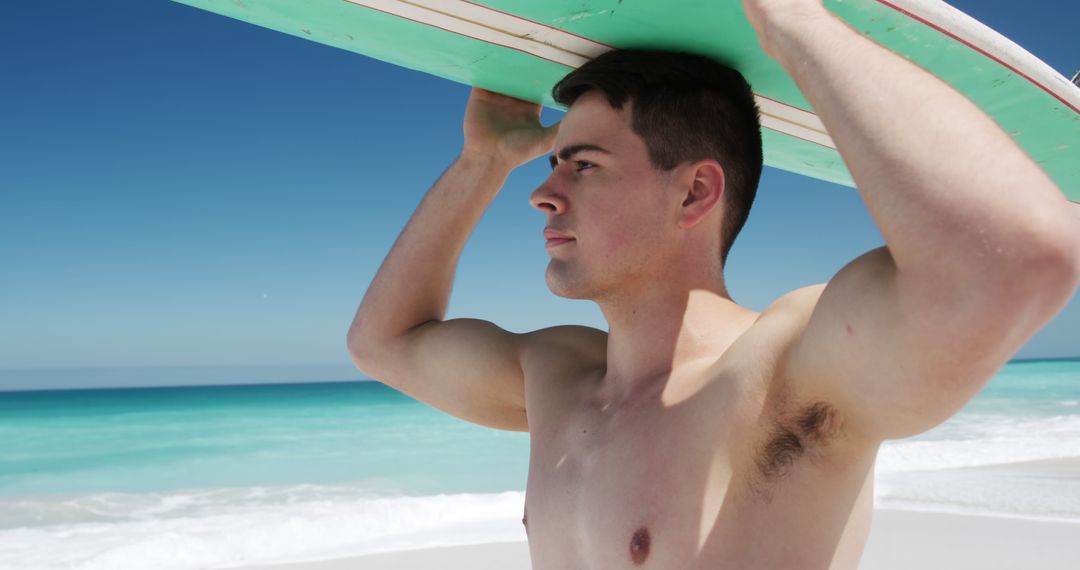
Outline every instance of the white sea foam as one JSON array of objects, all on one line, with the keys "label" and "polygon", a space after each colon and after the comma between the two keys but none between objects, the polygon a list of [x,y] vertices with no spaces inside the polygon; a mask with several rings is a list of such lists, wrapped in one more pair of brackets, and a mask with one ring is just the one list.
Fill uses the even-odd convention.
[{"label": "white sea foam", "polygon": [[251,564],[313,560],[388,551],[463,544],[526,540],[520,521],[524,503],[524,492],[442,495],[423,497],[378,497],[356,488],[305,485],[283,488],[197,490],[164,494],[104,494],[70,499],[0,500],[0,513],[12,506],[24,515],[36,511],[45,515],[16,528],[10,510],[0,537],[0,568],[7,570],[155,570],[231,567]]},{"label": "white sea foam", "polygon": [[1022,418],[992,415],[960,414],[938,428],[919,437],[885,443],[879,452],[875,480],[875,504],[880,507],[914,510],[1080,522],[1080,480],[1063,476],[1054,476],[1050,470],[1021,467],[1026,462],[1080,457],[1080,415]]},{"label": "white sea foam", "polygon": [[878,455],[877,472],[881,474],[960,468],[1080,456],[1080,415],[1059,416],[1046,418],[1018,418],[1006,416],[974,415],[959,415],[932,431],[915,438],[885,442]]}]

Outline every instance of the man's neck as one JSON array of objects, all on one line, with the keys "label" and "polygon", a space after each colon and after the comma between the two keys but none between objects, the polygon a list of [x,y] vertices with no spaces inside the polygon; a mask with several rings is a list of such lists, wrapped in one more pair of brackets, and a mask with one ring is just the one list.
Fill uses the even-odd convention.
[{"label": "man's neck", "polygon": [[609,325],[607,348],[607,367],[603,380],[607,392],[615,400],[624,400],[640,392],[654,390],[657,382],[665,383],[670,376],[688,366],[713,363],[753,322],[758,313],[740,306],[730,299],[723,282],[719,281],[707,287],[651,287],[648,291],[630,298],[605,301],[599,305]]}]

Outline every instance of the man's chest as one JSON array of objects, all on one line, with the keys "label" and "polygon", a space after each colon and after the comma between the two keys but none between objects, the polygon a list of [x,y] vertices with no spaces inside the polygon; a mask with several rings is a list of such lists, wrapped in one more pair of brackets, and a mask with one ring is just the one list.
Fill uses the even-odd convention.
[{"label": "man's chest", "polygon": [[752,414],[738,414],[735,391],[728,390],[726,403],[717,389],[709,393],[699,392],[688,397],[673,395],[640,401],[620,407],[587,401],[573,413],[562,414],[552,422],[539,421],[532,428],[532,446],[526,502],[527,526],[536,568],[684,567],[687,554],[701,550],[725,501],[736,468],[732,461],[744,453],[737,443],[748,428]]},{"label": "man's chest", "polygon": [[772,368],[713,369],[707,382],[674,381],[673,386],[693,386],[689,389],[674,389],[620,407],[580,393],[549,407],[530,408],[531,453],[526,500],[527,529],[534,568],[699,568],[726,566],[788,567],[791,555],[806,567],[853,568],[864,540],[872,501],[872,454],[857,461],[833,462],[826,450],[807,448],[803,457],[783,456],[783,476],[769,480],[778,427],[768,388]]}]

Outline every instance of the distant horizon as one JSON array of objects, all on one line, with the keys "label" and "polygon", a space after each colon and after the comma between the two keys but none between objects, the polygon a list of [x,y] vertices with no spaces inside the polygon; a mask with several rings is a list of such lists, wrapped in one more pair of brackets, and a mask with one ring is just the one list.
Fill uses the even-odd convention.
[{"label": "distant horizon", "polygon": [[[350,366],[333,363],[314,363],[310,364],[201,366],[195,365],[158,366],[105,366],[38,368],[0,368],[0,393],[21,392],[147,389],[157,389],[199,387],[225,387],[316,384],[360,382],[381,382],[362,374]],[[113,385],[102,384],[93,386],[63,385],[55,384],[44,388],[39,385],[7,386],[14,375],[27,374],[34,376],[44,376],[48,382],[55,382],[60,379],[55,377],[49,378],[50,374],[70,373],[90,371],[100,373],[121,371],[128,375],[156,371],[187,372],[198,371],[209,374],[243,371],[248,373],[245,380],[232,379],[228,381],[210,382],[165,383]],[[1005,364],[1013,364],[1054,361],[1080,361],[1080,355],[1073,356],[1013,358]],[[306,373],[297,378],[278,380],[269,380],[263,375],[290,369]],[[335,378],[335,376],[353,376],[350,378]],[[100,377],[92,380],[100,381]]]},{"label": "distant horizon", "polygon": [[[93,365],[61,366],[23,367],[0,367],[0,372],[75,370],[114,370],[147,369],[220,369],[240,368],[245,369],[263,368],[270,369],[320,367],[349,367],[349,365],[333,362],[308,362],[304,363],[254,364],[240,364],[236,363],[220,364],[173,364],[151,365]],[[1054,360],[1080,360],[1080,354],[1075,355],[1031,356],[1011,358],[1007,362]]]},{"label": "distant horizon", "polygon": [[329,382],[373,381],[350,364],[336,363],[312,364],[243,365],[208,366],[204,365],[150,366],[23,368],[0,368],[0,392],[27,391],[76,390],[138,388],[285,384],[299,384]]}]

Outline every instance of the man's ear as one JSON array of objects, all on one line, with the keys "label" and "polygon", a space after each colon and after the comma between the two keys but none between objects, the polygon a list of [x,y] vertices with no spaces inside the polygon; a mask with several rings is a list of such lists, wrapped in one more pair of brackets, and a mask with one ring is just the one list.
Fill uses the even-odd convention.
[{"label": "man's ear", "polygon": [[706,159],[689,164],[685,168],[685,172],[678,180],[683,201],[679,210],[678,219],[678,227],[683,228],[689,228],[699,223],[718,206],[725,190],[725,175],[723,169],[717,161],[710,159]]}]

